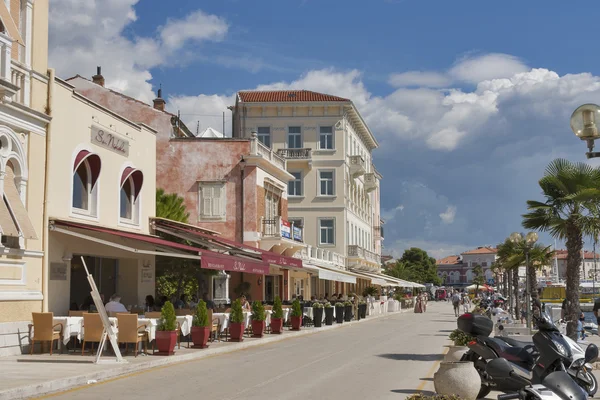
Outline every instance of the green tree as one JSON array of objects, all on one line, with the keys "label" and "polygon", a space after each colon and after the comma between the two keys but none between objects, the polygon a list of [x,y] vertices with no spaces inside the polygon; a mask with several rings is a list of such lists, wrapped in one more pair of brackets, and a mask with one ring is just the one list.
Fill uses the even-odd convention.
[{"label": "green tree", "polygon": [[183,198],[174,193],[172,194],[166,194],[163,189],[157,189],[156,194],[156,217],[167,219],[179,222],[187,223],[189,216]]},{"label": "green tree", "polygon": [[404,251],[403,256],[395,264],[388,268],[386,272],[392,276],[402,279],[420,283],[432,283],[438,286],[441,282],[441,279],[437,275],[437,267],[436,260],[428,255],[427,252],[419,248],[414,248],[414,247]]},{"label": "green tree", "polygon": [[484,283],[484,278],[483,273],[482,266],[478,264],[476,264],[473,268],[473,273],[474,275],[473,282],[476,286],[475,294],[476,293],[478,293],[479,286],[482,286]]},{"label": "green tree", "polygon": [[583,245],[583,235],[594,234],[591,228],[594,219],[591,212],[598,202],[600,183],[600,169],[596,168],[584,163],[572,163],[563,159],[557,159],[549,164],[543,177],[539,182],[545,201],[527,200],[528,212],[523,217],[522,226],[527,229],[534,229],[548,233],[556,239],[565,240],[567,250],[566,287],[566,302],[567,334],[572,338],[576,337],[577,320],[579,309],[579,299],[581,252]]}]

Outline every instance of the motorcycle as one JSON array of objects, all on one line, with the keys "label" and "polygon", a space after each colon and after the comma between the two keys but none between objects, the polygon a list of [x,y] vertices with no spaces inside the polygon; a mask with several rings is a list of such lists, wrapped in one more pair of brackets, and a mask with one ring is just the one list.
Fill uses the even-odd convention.
[{"label": "motorcycle", "polygon": [[486,373],[493,378],[497,380],[506,380],[511,379],[520,383],[523,387],[513,393],[504,394],[497,396],[498,400],[562,400],[566,399],[573,400],[586,400],[588,396],[586,392],[564,371],[555,371],[547,375],[544,379],[541,384],[532,385],[530,381],[516,373],[511,364],[506,359],[498,358],[488,362],[486,369]]},{"label": "motorcycle", "polygon": [[494,323],[485,316],[469,314],[465,314],[458,319],[458,329],[476,338],[468,344],[469,349],[462,357],[462,361],[472,361],[482,380],[482,386],[478,397],[484,397],[493,389],[505,392],[513,392],[523,389],[523,381],[511,379],[493,379],[486,371],[487,362],[494,359],[503,358],[510,362],[516,374],[534,384],[539,384],[551,373],[557,371],[564,371],[587,391],[597,390],[597,383],[586,364],[595,361],[598,356],[598,349],[594,344],[589,345],[583,359],[574,359],[570,344],[547,317],[541,316],[536,318],[539,331],[533,336],[533,344],[521,346],[512,345],[506,342],[505,338],[489,338]]}]

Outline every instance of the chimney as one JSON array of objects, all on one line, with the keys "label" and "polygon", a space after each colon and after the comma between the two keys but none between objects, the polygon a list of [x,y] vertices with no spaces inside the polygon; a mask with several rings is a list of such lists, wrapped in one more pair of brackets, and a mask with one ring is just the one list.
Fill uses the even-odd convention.
[{"label": "chimney", "polygon": [[165,106],[166,102],[165,101],[162,97],[162,88],[161,86],[158,90],[157,96],[158,97],[153,100],[154,108],[158,110],[163,111],[165,110]]},{"label": "chimney", "polygon": [[92,81],[97,84],[103,87],[105,86],[105,80],[101,73],[101,68],[99,65],[97,68],[97,74],[92,77]]}]

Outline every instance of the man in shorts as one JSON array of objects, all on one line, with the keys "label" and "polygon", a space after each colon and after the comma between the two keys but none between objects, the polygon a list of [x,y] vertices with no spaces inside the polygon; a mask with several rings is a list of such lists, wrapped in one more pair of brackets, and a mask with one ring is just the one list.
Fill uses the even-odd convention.
[{"label": "man in shorts", "polygon": [[456,317],[460,316],[459,315],[459,310],[461,299],[460,294],[459,296],[458,290],[455,290],[453,295],[451,299]]}]

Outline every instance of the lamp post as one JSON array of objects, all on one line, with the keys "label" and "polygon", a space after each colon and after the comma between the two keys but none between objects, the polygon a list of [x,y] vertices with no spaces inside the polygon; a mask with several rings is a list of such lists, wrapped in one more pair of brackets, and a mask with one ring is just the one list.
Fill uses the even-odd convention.
[{"label": "lamp post", "polygon": [[577,108],[573,113],[570,120],[570,124],[571,128],[577,137],[586,141],[588,149],[586,156],[588,159],[593,158],[600,157],[600,152],[593,152],[595,139],[600,138],[600,133],[595,120],[600,116],[600,106],[593,104],[584,104]]},{"label": "lamp post", "polygon": [[538,234],[534,232],[528,232],[524,238],[522,234],[516,232],[510,235],[510,240],[521,249],[524,251],[526,258],[526,287],[525,289],[527,316],[526,315],[527,328],[531,330],[531,319],[532,315],[531,302],[530,283],[529,268],[529,253],[531,249],[538,240]]}]

